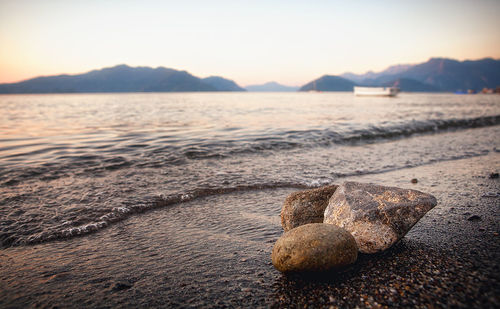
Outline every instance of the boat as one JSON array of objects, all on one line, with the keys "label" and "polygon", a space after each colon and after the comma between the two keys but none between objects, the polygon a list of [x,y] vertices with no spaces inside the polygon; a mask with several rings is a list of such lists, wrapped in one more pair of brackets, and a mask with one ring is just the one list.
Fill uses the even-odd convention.
[{"label": "boat", "polygon": [[395,87],[361,87],[355,86],[354,89],[354,94],[357,96],[388,96],[392,97],[397,95],[399,91],[399,88]]}]

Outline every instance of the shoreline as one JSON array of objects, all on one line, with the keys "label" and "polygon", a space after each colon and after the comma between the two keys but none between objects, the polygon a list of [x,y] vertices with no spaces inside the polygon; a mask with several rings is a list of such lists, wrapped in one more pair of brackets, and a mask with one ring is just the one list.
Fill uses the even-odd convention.
[{"label": "shoreline", "polygon": [[[279,213],[285,197],[298,189],[270,189],[232,193],[206,197],[171,207],[153,210],[87,236],[23,247],[0,249],[0,307],[33,305],[66,307],[78,303],[85,307],[124,306],[219,307],[223,306],[268,307],[312,306],[317,307],[341,306],[380,307],[387,306],[500,307],[500,241],[500,179],[489,179],[489,174],[500,170],[500,153],[493,152],[484,156],[442,162],[378,174],[348,177],[340,181],[374,182],[386,185],[415,189],[435,195],[439,204],[419,221],[400,242],[386,251],[375,255],[362,255],[354,265],[342,272],[314,278],[303,276],[283,276],[270,264],[270,253],[275,240],[282,234]],[[419,180],[415,185],[409,181],[414,178]]]}]

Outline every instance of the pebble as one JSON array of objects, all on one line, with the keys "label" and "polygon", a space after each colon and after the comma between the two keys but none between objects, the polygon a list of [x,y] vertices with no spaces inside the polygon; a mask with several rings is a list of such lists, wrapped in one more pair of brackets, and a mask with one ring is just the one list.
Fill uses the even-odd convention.
[{"label": "pebble", "polygon": [[124,290],[129,289],[133,286],[129,284],[121,282],[117,282],[113,287],[112,290],[115,291],[120,291]]},{"label": "pebble", "polygon": [[308,272],[325,271],[339,269],[355,262],[358,254],[358,249],[355,240],[351,234],[344,229],[330,224],[316,223],[312,223],[297,227],[283,234],[276,242],[271,255],[272,262],[276,269],[282,272]]},{"label": "pebble", "polygon": [[489,192],[481,196],[484,197],[488,197],[486,198],[495,197],[500,197],[500,192],[496,193],[492,192]]},{"label": "pebble", "polygon": [[471,221],[481,221],[481,217],[477,215],[473,215],[471,216],[466,220]]}]

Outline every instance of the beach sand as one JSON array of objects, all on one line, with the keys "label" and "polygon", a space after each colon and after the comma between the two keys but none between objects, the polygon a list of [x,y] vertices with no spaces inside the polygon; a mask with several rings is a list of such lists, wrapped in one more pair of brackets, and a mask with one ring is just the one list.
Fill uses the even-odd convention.
[{"label": "beach sand", "polygon": [[[91,235],[30,246],[9,248],[0,250],[0,307],[40,306],[45,307],[136,307],[140,306],[191,307],[330,307],[367,307],[390,306],[499,308],[500,304],[500,241],[500,179],[489,178],[489,174],[500,171],[500,153],[492,152],[488,155],[442,162],[378,174],[345,178],[340,180],[369,182],[415,189],[435,195],[439,202],[399,243],[383,253],[371,255],[361,255],[355,265],[340,273],[327,273],[320,276],[284,276],[272,267],[270,256],[272,246],[282,233],[279,215],[285,196],[298,189],[275,189],[247,191],[200,198],[189,202],[154,210],[128,219]],[[414,177],[419,183],[410,183]]]}]

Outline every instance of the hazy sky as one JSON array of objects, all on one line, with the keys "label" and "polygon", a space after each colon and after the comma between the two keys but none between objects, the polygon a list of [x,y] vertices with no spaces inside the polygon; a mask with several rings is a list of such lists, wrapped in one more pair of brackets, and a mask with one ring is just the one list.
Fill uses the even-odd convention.
[{"label": "hazy sky", "polygon": [[74,74],[123,63],[134,66],[161,66],[185,70],[199,77],[218,75],[233,79],[242,86],[274,80],[289,85],[301,85],[324,74],[339,74],[347,71],[362,73],[368,70],[381,70],[392,64],[425,62],[429,57],[448,57],[460,60],[489,57],[500,58],[500,0],[362,1],[237,1],[192,1],[60,0],[0,0],[0,82],[12,82],[36,76],[64,73]]}]

